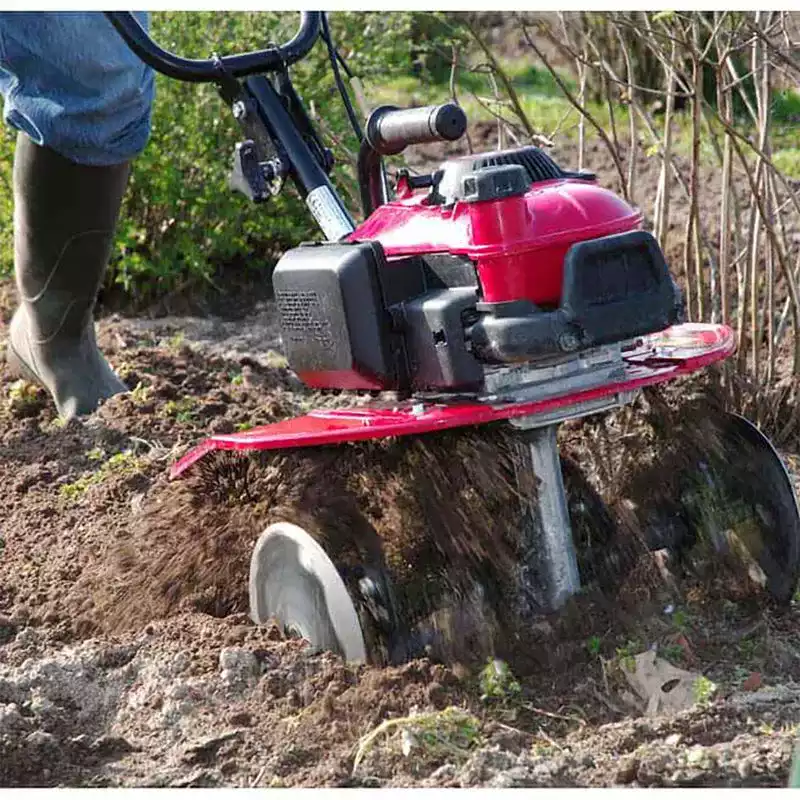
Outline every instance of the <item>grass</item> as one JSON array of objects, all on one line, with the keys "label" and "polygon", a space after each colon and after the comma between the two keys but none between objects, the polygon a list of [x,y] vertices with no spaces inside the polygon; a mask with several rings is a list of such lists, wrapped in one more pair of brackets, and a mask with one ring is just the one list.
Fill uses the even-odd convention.
[{"label": "grass", "polygon": [[[142,466],[142,459],[129,449],[115,454],[102,463],[95,471],[81,476],[74,482],[62,485],[59,492],[61,497],[70,502],[74,502],[81,498],[90,487],[100,485],[113,475],[133,475],[139,472]],[[102,450],[96,448],[85,454],[90,461],[99,462],[105,457]]]},{"label": "grass", "polygon": [[191,397],[185,397],[178,400],[172,400],[168,401],[164,404],[163,411],[165,415],[175,418],[176,421],[188,424],[195,421],[197,401]]},{"label": "grass", "polygon": [[490,701],[511,702],[519,698],[522,692],[521,686],[514,676],[506,662],[498,659],[490,659],[480,673],[479,680],[482,701]]},{"label": "grass", "polygon": [[357,746],[353,764],[353,773],[366,756],[382,741],[392,751],[399,751],[403,756],[423,761],[446,758],[449,762],[463,762],[482,741],[480,730],[481,723],[476,717],[464,709],[452,706],[441,711],[417,713],[404,717],[387,719],[360,740]]},{"label": "grass", "polygon": [[591,656],[596,657],[600,656],[602,648],[602,639],[598,636],[594,635],[587,640],[586,646],[587,650]]},{"label": "grass", "polygon": [[773,154],[772,159],[778,169],[780,169],[787,177],[795,179],[800,179],[800,148],[791,148],[778,150]]},{"label": "grass", "polygon": [[618,664],[626,669],[630,672],[636,672],[636,655],[642,651],[642,644],[637,640],[629,640],[621,647],[616,648],[616,660]]},{"label": "grass", "polygon": [[695,703],[701,706],[708,705],[711,701],[716,692],[718,687],[709,679],[701,675],[694,682],[693,687],[693,691]]},{"label": "grass", "polygon": [[7,391],[8,408],[14,413],[23,415],[38,408],[41,402],[43,394],[41,388],[23,379],[19,379],[11,384]]}]

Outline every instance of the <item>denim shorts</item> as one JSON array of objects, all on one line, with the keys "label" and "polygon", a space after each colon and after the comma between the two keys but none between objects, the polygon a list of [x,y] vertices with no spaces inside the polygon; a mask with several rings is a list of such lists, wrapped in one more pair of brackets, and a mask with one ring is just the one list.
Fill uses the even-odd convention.
[{"label": "denim shorts", "polygon": [[[4,119],[10,126],[27,134],[37,144],[49,147],[65,157],[82,164],[100,166],[119,163],[132,159],[145,147],[150,134],[151,112],[155,89],[153,72],[135,56],[101,12],[0,12],[0,90],[4,99]],[[148,14],[136,12],[140,23],[148,25]]]}]

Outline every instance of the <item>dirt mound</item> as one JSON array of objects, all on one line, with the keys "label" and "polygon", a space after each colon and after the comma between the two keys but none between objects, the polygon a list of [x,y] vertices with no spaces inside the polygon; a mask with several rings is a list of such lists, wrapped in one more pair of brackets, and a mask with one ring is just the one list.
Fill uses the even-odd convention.
[{"label": "dirt mound", "polygon": [[387,715],[406,715],[413,706],[435,710],[461,701],[462,693],[453,674],[441,667],[421,663],[384,671],[349,668],[329,654],[312,655],[298,642],[275,641],[276,631],[245,626],[237,616],[224,621],[187,614],[180,619],[151,624],[135,638],[86,641],[54,651],[36,629],[29,628],[5,648],[5,663],[0,665],[0,785],[82,785],[215,786],[233,782],[237,785],[332,785],[350,782],[354,742]]},{"label": "dirt mound", "polygon": [[482,701],[480,681],[423,660],[395,668],[352,668],[329,654],[313,654],[296,641],[282,641],[276,629],[254,629],[240,614],[221,620],[193,613],[151,624],[135,636],[85,640],[68,646],[54,644],[45,627],[22,627],[3,648],[0,664],[0,786],[463,786],[598,786],[785,785],[800,697],[799,684],[771,684],[750,692],[726,688],[718,698],[671,717],[637,718],[632,708],[608,709],[623,700],[615,691],[603,691],[597,659],[567,666],[573,685],[547,690],[556,669],[536,679],[523,678],[521,691]]}]

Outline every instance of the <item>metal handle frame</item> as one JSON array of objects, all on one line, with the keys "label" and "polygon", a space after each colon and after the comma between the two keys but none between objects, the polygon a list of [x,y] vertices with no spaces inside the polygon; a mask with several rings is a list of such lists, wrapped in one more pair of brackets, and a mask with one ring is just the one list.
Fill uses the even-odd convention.
[{"label": "metal handle frame", "polygon": [[[316,190],[324,191],[328,205],[338,208],[338,214],[352,232],[355,227],[352,218],[331,183],[322,164],[314,156],[303,134],[303,124],[311,125],[300,109],[286,107],[274,85],[263,73],[277,71],[289,85],[287,67],[303,58],[315,44],[321,30],[322,12],[302,12],[300,28],[292,39],[280,47],[208,59],[188,59],[165,50],[151,38],[131,12],[105,12],[106,16],[130,48],[142,61],[161,74],[174,79],[195,83],[210,82],[218,84],[224,99],[231,104],[239,104],[242,112],[236,118],[244,128],[256,134],[258,141],[267,137],[277,145],[279,154],[287,161],[288,173],[304,200]],[[299,98],[292,96],[290,105],[300,103]]]},{"label": "metal handle frame", "polygon": [[300,60],[311,50],[320,33],[322,12],[301,12],[301,24],[295,36],[288,42],[278,47],[209,59],[190,59],[175,54],[163,48],[154,41],[131,12],[121,11],[109,11],[104,14],[134,53],[146,64],[167,77],[188,82],[217,82],[223,72],[235,79],[283,68]]}]

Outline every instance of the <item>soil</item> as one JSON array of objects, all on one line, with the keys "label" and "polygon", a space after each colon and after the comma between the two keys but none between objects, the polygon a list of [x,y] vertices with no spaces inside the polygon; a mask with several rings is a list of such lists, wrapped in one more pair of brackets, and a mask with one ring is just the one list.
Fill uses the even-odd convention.
[{"label": "soil", "polygon": [[[504,641],[473,639],[443,666],[434,649],[404,665],[356,667],[286,637],[276,626],[253,627],[246,613],[247,562],[252,543],[276,506],[301,514],[313,486],[334,486],[339,496],[353,495],[359,456],[320,472],[287,455],[293,478],[276,487],[264,479],[242,483],[238,467],[229,468],[223,488],[209,486],[202,473],[187,481],[169,482],[168,466],[210,432],[228,432],[302,413],[314,406],[352,404],[345,393],[313,393],[302,386],[284,364],[272,301],[263,299],[244,316],[104,318],[99,325],[99,344],[132,390],[85,419],[61,426],[44,392],[16,382],[0,366],[0,481],[0,716],[0,786],[785,786],[800,712],[800,607],[776,608],[757,597],[703,591],[700,582],[665,580],[656,559],[636,551],[613,595],[599,591],[576,597],[557,615],[535,617],[523,630],[508,625]],[[330,518],[367,526],[385,539],[405,529],[394,568],[409,554],[428,570],[442,556],[464,558],[464,582],[448,589],[468,593],[469,571],[486,552],[459,552],[457,540],[437,554],[420,541],[431,511],[419,506],[424,490],[393,480],[410,458],[426,459],[437,445],[381,451],[381,469],[359,487],[360,497],[392,498],[416,514],[408,527],[375,511],[356,521],[348,504],[329,506]],[[703,678],[691,709],[652,716],[626,683],[623,668],[631,657],[648,649]],[[508,546],[502,484],[483,476],[493,490],[472,508],[483,515],[454,522],[444,513],[435,523],[446,534],[458,524],[487,532],[482,547]],[[653,483],[653,442],[632,454]],[[610,167],[599,149],[589,153],[589,165],[608,179]],[[466,490],[470,465],[446,488],[450,497]],[[492,654],[507,658],[515,680],[485,657]],[[466,444],[479,455],[488,440],[479,437]],[[798,458],[790,448],[783,453],[792,470]],[[417,569],[406,575],[411,599]],[[676,392],[684,395],[700,383],[687,383]],[[713,188],[703,202],[716,203]]]}]

